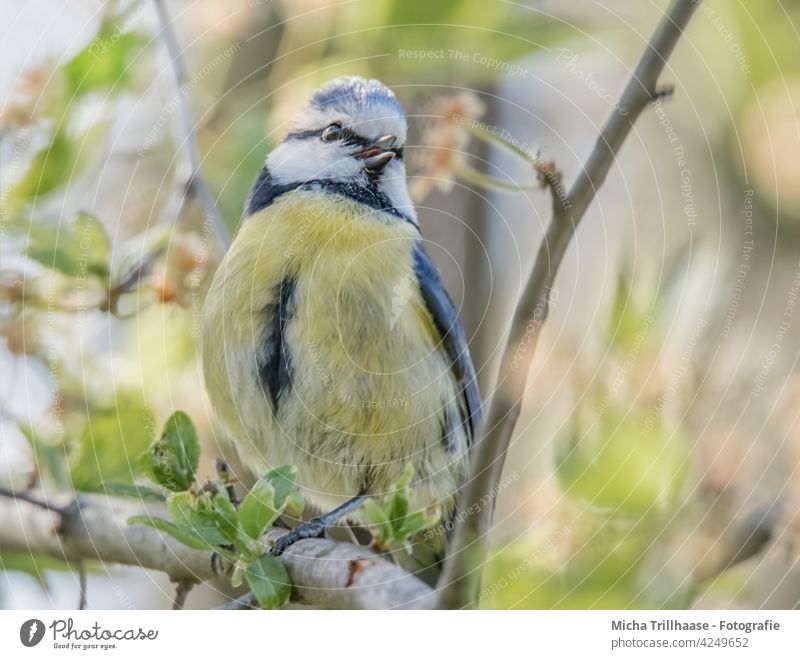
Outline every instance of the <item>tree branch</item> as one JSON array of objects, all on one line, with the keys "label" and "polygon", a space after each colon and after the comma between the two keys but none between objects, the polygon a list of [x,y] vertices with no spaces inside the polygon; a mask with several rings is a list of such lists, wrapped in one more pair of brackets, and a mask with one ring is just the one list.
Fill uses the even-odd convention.
[{"label": "tree branch", "polygon": [[[188,80],[180,46],[174,31],[164,0],[153,0],[160,26],[159,34],[169,55],[174,77],[177,98],[181,116],[181,125],[183,132],[183,138],[179,146],[184,149],[187,173],[183,182],[184,188],[180,193],[184,203],[189,196],[196,195],[200,201],[208,221],[212,223],[216,239],[223,254],[231,244],[231,237],[223,218],[218,209],[213,194],[201,174],[199,150],[195,130],[195,125],[187,92]],[[175,216],[180,216],[180,208]]]},{"label": "tree branch", "polygon": [[[67,561],[96,560],[131,565],[164,572],[174,581],[185,584],[212,580],[227,573],[228,567],[215,553],[192,549],[148,526],[126,524],[131,516],[144,514],[168,517],[161,504],[144,505],[138,502],[87,493],[75,499],[58,499],[59,505],[47,509],[26,499],[0,497],[0,550],[46,555]],[[310,539],[296,542],[280,556],[293,584],[293,596],[297,601],[319,608],[355,609],[378,608],[432,608],[435,603],[432,590],[420,580],[366,548],[325,539]],[[265,549],[286,531],[282,529],[272,529],[265,538]]]},{"label": "tree branch", "polygon": [[183,610],[189,593],[195,585],[193,582],[183,581],[178,581],[176,584],[176,589],[173,601],[172,610]]},{"label": "tree branch", "polygon": [[487,552],[487,538],[491,525],[494,501],[506,454],[520,411],[528,372],[542,328],[549,312],[549,295],[560,264],[579,223],[603,182],[616,156],[638,117],[651,100],[657,96],[657,80],[700,0],[674,0],[652,37],[621,97],[620,101],[603,128],[586,163],[567,195],[561,194],[560,186],[550,185],[553,196],[553,216],[537,255],[532,272],[515,310],[510,333],[503,355],[498,382],[478,441],[474,447],[470,477],[461,494],[460,510],[478,510],[456,524],[454,537],[439,584],[442,608],[463,608],[475,605],[480,583],[480,569]]}]

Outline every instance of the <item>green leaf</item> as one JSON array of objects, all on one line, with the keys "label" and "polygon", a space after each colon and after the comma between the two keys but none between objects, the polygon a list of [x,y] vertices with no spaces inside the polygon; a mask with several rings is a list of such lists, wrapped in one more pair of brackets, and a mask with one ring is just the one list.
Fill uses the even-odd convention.
[{"label": "green leaf", "polygon": [[230,500],[224,488],[220,488],[220,492],[213,496],[213,509],[216,516],[216,522],[220,530],[232,544],[240,544],[241,532],[240,534],[238,515],[237,511]]},{"label": "green leaf", "polygon": [[79,491],[100,491],[104,482],[132,483],[136,470],[136,458],[145,448],[152,438],[144,420],[150,413],[135,394],[117,392],[113,403],[108,407],[95,410],[87,421],[85,429],[77,441],[71,447],[68,464],[72,487]]},{"label": "green leaf", "polygon": [[16,202],[24,202],[48,193],[66,183],[74,171],[76,155],[73,142],[67,137],[66,121],[65,117],[51,139],[50,143],[34,155],[29,163],[26,171],[11,187],[8,194],[10,200]]},{"label": "green leaf", "polygon": [[287,500],[295,493],[296,468],[292,465],[285,465],[274,469],[267,473],[265,478],[269,479],[274,488],[274,507],[281,512],[287,504]]},{"label": "green leaf", "polygon": [[231,575],[231,584],[234,588],[238,588],[242,585],[244,577],[244,570],[238,563],[234,568],[234,569]]},{"label": "green leaf", "polygon": [[261,607],[267,609],[281,608],[288,600],[291,592],[291,587],[288,575],[282,563],[274,556],[270,554],[264,554],[246,567],[245,572],[245,578]]},{"label": "green leaf", "polygon": [[409,462],[404,469],[404,472],[398,480],[395,485],[395,490],[403,490],[407,489],[410,485],[413,479],[414,471],[413,465]]},{"label": "green leaf", "polygon": [[404,518],[402,525],[398,528],[396,533],[399,537],[404,539],[409,538],[435,525],[439,522],[440,516],[438,513],[429,513],[426,511],[422,510],[411,513]]},{"label": "green leaf", "polygon": [[37,261],[43,265],[71,277],[85,276],[90,274],[105,278],[108,274],[108,259],[110,252],[110,243],[104,227],[100,221],[91,215],[81,212],[71,222],[63,222],[56,227],[38,223],[32,223],[29,230],[28,257]]},{"label": "green leaf", "polygon": [[140,524],[147,525],[166,533],[182,543],[192,548],[200,550],[207,550],[210,548],[208,544],[200,539],[195,535],[180,528],[168,521],[157,517],[141,516],[133,516],[126,521],[130,525]]},{"label": "green leaf", "polygon": [[392,525],[383,508],[377,502],[372,499],[366,499],[362,505],[362,510],[369,522],[374,544],[381,549],[388,547],[394,537],[393,529]]},{"label": "green leaf", "polygon": [[265,476],[258,481],[240,504],[238,512],[239,521],[243,531],[253,539],[259,539],[263,534],[274,522],[281,512],[275,508],[275,489],[271,480]]},{"label": "green leaf", "polygon": [[37,472],[49,476],[55,484],[62,488],[72,488],[65,459],[65,448],[62,442],[54,445],[42,439],[33,427],[23,424],[18,424],[20,429],[30,443],[33,454]]},{"label": "green leaf", "polygon": [[[65,113],[59,118],[58,125],[47,144],[33,155],[27,163],[23,173],[9,186],[5,201],[12,217],[16,216],[30,218],[30,211],[24,211],[27,204],[41,196],[46,195],[62,187],[83,172],[103,132],[102,122],[95,122],[91,127],[79,134],[73,134],[70,129],[69,115]],[[36,213],[35,222],[27,222],[29,232],[49,232],[54,235],[60,229],[57,222],[42,220],[43,213]],[[41,234],[37,238],[42,239]]]},{"label": "green leaf", "polygon": [[387,497],[387,501],[385,507],[387,511],[387,515],[393,527],[398,529],[402,527],[409,510],[409,504],[407,492],[404,490],[396,490]]},{"label": "green leaf", "polygon": [[283,512],[292,517],[296,518],[300,518],[305,507],[305,503],[302,494],[296,490],[288,497]]},{"label": "green leaf", "polygon": [[410,488],[414,473],[412,464],[408,464],[402,475],[396,482],[393,489],[383,500],[382,505],[372,499],[367,499],[362,505],[362,511],[370,523],[374,546],[382,550],[395,546],[402,547],[409,551],[412,547],[408,540],[415,535],[437,524],[440,518],[439,511],[430,512],[426,510],[412,510],[413,494]]},{"label": "green leaf", "polygon": [[100,489],[109,495],[139,499],[145,501],[158,501],[162,502],[166,500],[166,495],[161,491],[145,486],[132,483],[105,482],[100,484]]},{"label": "green leaf", "polygon": [[64,66],[64,70],[70,90],[74,93],[83,93],[100,89],[111,88],[115,91],[124,91],[135,69],[130,65],[147,43],[147,39],[140,33],[122,33],[116,23],[108,22],[102,28],[93,41]]},{"label": "green leaf", "polygon": [[157,483],[174,492],[184,491],[189,489],[194,481],[199,462],[200,451],[199,444],[194,426],[189,417],[185,413],[177,411],[168,419],[161,437],[150,446],[150,463],[148,472]]},{"label": "green leaf", "polygon": [[222,524],[217,513],[212,510],[200,511],[194,506],[195,500],[194,496],[188,492],[182,492],[171,495],[167,502],[167,508],[175,524],[184,532],[193,536],[205,544],[207,548],[228,544],[230,540],[221,529]]},{"label": "green leaf", "polygon": [[389,519],[384,510],[374,499],[366,499],[362,504],[361,509],[371,524],[389,524]]},{"label": "green leaf", "polygon": [[296,468],[290,465],[285,465],[272,470],[262,477],[254,486],[239,506],[239,520],[241,527],[248,536],[255,539],[259,539],[290,503],[296,492],[295,486]]},{"label": "green leaf", "polygon": [[16,571],[28,574],[38,581],[45,590],[47,586],[46,576],[50,571],[70,571],[75,568],[65,561],[39,554],[34,554],[27,552],[1,552],[0,557],[0,571]]},{"label": "green leaf", "polygon": [[408,514],[411,494],[410,489],[410,484],[413,478],[413,467],[409,462],[406,466],[402,475],[395,484],[393,490],[385,497],[384,506],[388,519],[392,526],[395,537],[400,535],[396,532],[403,527],[406,518]]}]

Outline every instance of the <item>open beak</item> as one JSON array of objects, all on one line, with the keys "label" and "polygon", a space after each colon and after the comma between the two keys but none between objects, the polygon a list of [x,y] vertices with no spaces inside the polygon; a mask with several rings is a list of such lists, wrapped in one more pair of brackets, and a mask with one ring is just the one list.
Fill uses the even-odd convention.
[{"label": "open beak", "polygon": [[391,148],[397,140],[396,136],[391,135],[387,135],[380,138],[372,145],[363,151],[355,154],[355,157],[363,160],[363,165],[368,174],[377,175],[381,174],[387,165],[395,158],[396,154]]}]

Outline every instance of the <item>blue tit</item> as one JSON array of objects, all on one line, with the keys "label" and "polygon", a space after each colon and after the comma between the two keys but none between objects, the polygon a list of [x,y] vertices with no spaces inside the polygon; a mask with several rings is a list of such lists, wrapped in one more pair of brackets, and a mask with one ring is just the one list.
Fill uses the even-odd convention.
[{"label": "blue tit", "polygon": [[244,465],[258,475],[279,464],[296,465],[297,483],[306,500],[325,514],[285,535],[278,552],[300,538],[318,536],[341,518],[359,521],[358,508],[366,497],[378,497],[389,490],[410,463],[414,470],[413,491],[419,506],[438,506],[445,515],[453,515],[456,495],[468,472],[469,451],[479,421],[480,401],[475,372],[459,317],[424,246],[407,186],[404,153],[407,125],[404,112],[392,91],[378,81],[342,76],[314,93],[282,142],[270,153],[253,186],[240,227],[210,286],[204,308],[203,353],[205,384],[217,425],[236,449]]}]

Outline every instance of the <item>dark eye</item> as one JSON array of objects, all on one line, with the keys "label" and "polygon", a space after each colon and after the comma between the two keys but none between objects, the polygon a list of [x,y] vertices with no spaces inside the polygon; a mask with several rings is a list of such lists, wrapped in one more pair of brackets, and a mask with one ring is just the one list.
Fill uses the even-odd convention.
[{"label": "dark eye", "polygon": [[321,135],[322,139],[327,142],[336,141],[341,137],[343,129],[339,122],[334,122],[327,126],[323,131]]}]

